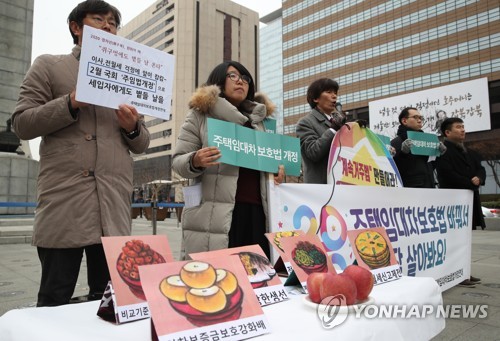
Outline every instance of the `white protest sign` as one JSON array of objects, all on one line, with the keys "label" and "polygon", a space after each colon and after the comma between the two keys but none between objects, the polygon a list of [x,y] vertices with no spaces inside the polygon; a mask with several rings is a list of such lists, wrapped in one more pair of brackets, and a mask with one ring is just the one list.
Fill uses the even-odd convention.
[{"label": "white protest sign", "polygon": [[424,118],[423,127],[423,132],[440,134],[440,126],[446,117],[459,117],[464,121],[467,132],[491,130],[488,85],[487,78],[473,80],[392,97],[369,102],[369,111],[370,129],[376,133],[395,138],[399,124],[398,117],[404,107],[416,107]]},{"label": "white protest sign", "polygon": [[171,111],[172,91],[174,72],[174,57],[169,54],[89,26],[85,26],[84,30],[76,94],[77,101],[103,106],[115,109],[122,104],[129,104],[135,106],[139,113],[163,119],[169,120]]},{"label": "white protest sign", "polygon": [[384,227],[394,250],[395,255],[404,275],[433,277],[440,285],[443,291],[470,277],[471,253],[472,191],[467,190],[400,188],[373,186],[335,186],[329,185],[307,184],[283,184],[272,189],[269,204],[271,214],[270,228],[272,232],[301,230],[308,234],[318,234],[335,267],[342,269],[354,262],[354,256],[347,235],[347,231],[378,227]]}]

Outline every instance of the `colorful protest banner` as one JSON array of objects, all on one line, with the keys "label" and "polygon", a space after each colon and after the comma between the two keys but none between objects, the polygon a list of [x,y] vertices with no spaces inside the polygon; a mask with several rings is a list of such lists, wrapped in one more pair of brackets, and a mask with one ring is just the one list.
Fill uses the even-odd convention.
[{"label": "colorful protest banner", "polygon": [[327,177],[328,184],[343,184],[373,186],[402,187],[402,181],[396,165],[390,154],[384,144],[379,137],[368,128],[361,128],[357,123],[351,122],[343,126],[337,133],[332,142],[329,155]]},{"label": "colorful protest banner", "polygon": [[428,133],[441,134],[440,127],[445,118],[458,117],[464,120],[468,132],[491,130],[488,78],[481,78],[472,80],[391,97],[369,102],[369,115],[370,127],[374,132],[394,138],[399,126],[398,116],[405,107],[415,107],[424,118],[422,130]]},{"label": "colorful protest banner", "polygon": [[411,153],[415,155],[419,155],[438,156],[440,155],[439,148],[439,140],[437,136],[438,135],[419,132],[412,131],[408,131],[407,135],[409,140],[410,138],[413,142],[411,149]]},{"label": "colorful protest banner", "polygon": [[84,28],[76,93],[76,97],[78,101],[117,109],[120,104],[129,104],[134,106],[139,113],[156,117],[166,120],[170,119],[174,73],[174,57],[167,53],[107,32],[88,26]]},{"label": "colorful protest banner", "polygon": [[302,184],[283,184],[273,189],[269,207],[271,220],[270,227],[272,232],[301,230],[309,234],[318,234],[336,269],[343,269],[354,262],[354,257],[347,235],[347,230],[362,230],[367,228],[382,227],[386,230],[393,247],[394,253],[404,275],[433,277],[440,285],[443,291],[470,277],[472,205],[472,192],[467,190],[402,188],[371,186],[337,186],[332,194],[332,185]]},{"label": "colorful protest banner", "polygon": [[[147,235],[143,236],[127,236],[101,237],[111,279],[109,287],[107,290],[109,297],[101,302],[101,306],[99,310],[98,315],[113,322],[122,323],[150,317],[148,305],[142,286],[142,281],[138,269],[142,266],[149,266],[173,261],[173,258],[166,235]],[[114,314],[109,311],[113,310]]]},{"label": "colorful protest banner", "polygon": [[221,151],[222,157],[217,161],[229,164],[272,173],[277,173],[279,165],[284,165],[286,174],[300,176],[301,160],[300,143],[298,138],[283,135],[273,134],[258,131],[228,122],[209,118],[207,119],[208,131],[208,145],[218,147]]}]

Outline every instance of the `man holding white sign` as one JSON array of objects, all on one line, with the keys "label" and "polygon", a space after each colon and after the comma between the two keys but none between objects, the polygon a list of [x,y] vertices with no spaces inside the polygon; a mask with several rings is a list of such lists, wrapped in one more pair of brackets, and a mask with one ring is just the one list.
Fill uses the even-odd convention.
[{"label": "man holding white sign", "polygon": [[41,136],[40,153],[40,170],[38,178],[38,201],[35,215],[33,243],[37,248],[42,270],[37,306],[55,306],[69,303],[77,281],[82,257],[85,250],[88,270],[89,299],[100,299],[110,278],[101,241],[101,236],[122,236],[131,234],[131,220],[130,209],[132,188],[133,162],[129,152],[142,153],[148,148],[150,137],[143,119],[132,105],[121,105],[117,110],[75,101],[75,94],[84,25],[116,34],[121,20],[120,12],[114,7],[101,0],[87,0],[76,6],[68,17],[69,28],[75,45],[70,55],[42,55],[35,60],[23,81],[18,102],[12,117],[13,127],[20,139],[28,140]]}]

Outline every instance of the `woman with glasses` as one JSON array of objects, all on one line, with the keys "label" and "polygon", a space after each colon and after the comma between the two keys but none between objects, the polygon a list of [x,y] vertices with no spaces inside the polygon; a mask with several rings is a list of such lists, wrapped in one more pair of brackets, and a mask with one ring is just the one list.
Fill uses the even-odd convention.
[{"label": "woman with glasses", "polygon": [[[189,103],[189,111],[180,132],[173,157],[173,170],[184,178],[193,179],[192,183],[201,183],[201,202],[196,206],[183,209],[182,219],[183,237],[181,254],[185,259],[191,253],[255,244],[259,244],[269,257],[270,251],[265,235],[267,231],[267,189],[268,173],[218,162],[222,152],[216,147],[208,147],[207,138],[207,117],[229,122],[260,131],[265,131],[263,120],[273,114],[274,106],[269,101],[264,104],[254,101],[255,87],[252,76],[242,64],[234,61],[229,61],[220,64],[213,69],[204,85],[195,91]],[[274,182],[279,185],[284,179],[284,170],[281,165],[274,176]]]}]

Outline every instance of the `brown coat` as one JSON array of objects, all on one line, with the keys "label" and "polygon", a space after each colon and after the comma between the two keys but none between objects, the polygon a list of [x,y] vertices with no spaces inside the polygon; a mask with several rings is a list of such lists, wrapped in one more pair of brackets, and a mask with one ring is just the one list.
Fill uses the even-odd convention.
[{"label": "brown coat", "polygon": [[22,84],[19,99],[12,117],[13,128],[20,139],[28,140],[41,136],[40,153],[40,170],[38,178],[37,199],[33,238],[33,245],[49,248],[72,248],[101,243],[101,236],[116,236],[129,235],[131,230],[130,204],[132,191],[133,161],[129,152],[142,153],[147,149],[150,140],[149,133],[141,119],[138,125],[140,133],[134,140],[128,139],[120,128],[114,110],[98,106],[90,105],[80,109],[75,118],[70,114],[67,102],[68,96],[76,87],[79,62],[80,46],[75,47],[70,55],[43,55],[36,59],[27,74]]}]

